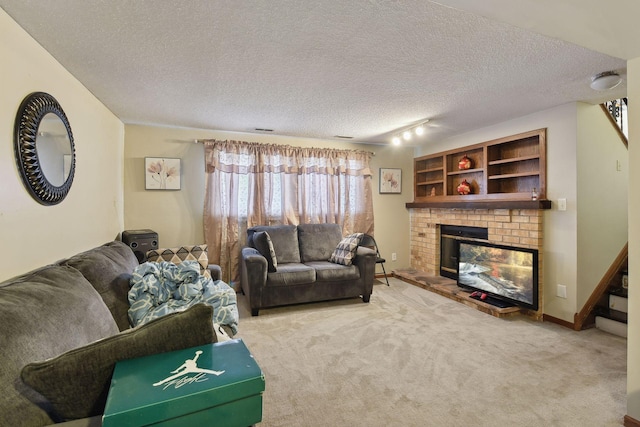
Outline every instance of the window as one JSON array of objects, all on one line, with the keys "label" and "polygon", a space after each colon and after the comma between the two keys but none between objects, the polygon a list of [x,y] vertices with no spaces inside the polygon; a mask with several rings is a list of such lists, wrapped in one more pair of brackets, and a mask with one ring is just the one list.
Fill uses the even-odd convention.
[{"label": "window", "polygon": [[[226,262],[233,277],[237,276],[239,253],[245,240],[246,228],[256,225],[315,223],[339,223],[345,235],[355,232],[371,233],[373,229],[372,180],[369,164],[371,153],[357,150],[344,150],[309,148],[231,141],[205,141],[205,148],[207,176],[205,202],[205,239],[210,249],[210,259],[223,267],[223,275]],[[218,253],[211,251],[212,246],[218,248]]]}]

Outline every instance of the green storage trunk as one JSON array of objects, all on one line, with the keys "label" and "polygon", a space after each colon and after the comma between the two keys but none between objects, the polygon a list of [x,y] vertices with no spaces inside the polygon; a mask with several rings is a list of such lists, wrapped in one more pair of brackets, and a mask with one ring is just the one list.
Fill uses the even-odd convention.
[{"label": "green storage trunk", "polygon": [[242,340],[237,339],[220,343],[122,361],[116,364],[103,418],[103,427],[146,426],[205,426],[246,427],[262,421],[262,393],[265,389],[264,375]]}]

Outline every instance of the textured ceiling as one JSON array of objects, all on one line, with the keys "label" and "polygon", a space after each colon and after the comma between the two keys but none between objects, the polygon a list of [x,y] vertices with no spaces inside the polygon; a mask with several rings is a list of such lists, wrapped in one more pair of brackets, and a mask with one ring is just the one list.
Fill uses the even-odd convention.
[{"label": "textured ceiling", "polygon": [[124,122],[247,132],[255,132],[255,128],[273,129],[273,134],[329,139],[337,135],[351,136],[359,142],[387,143],[393,133],[430,118],[426,134],[414,144],[427,143],[575,100],[594,103],[626,95],[626,81],[615,90],[605,93],[590,90],[591,75],[613,69],[626,76],[626,61],[481,16],[423,0],[375,0],[273,1],[147,0],[127,1],[117,0],[0,0],[0,6]]},{"label": "textured ceiling", "polygon": [[483,0],[437,0],[438,3],[470,12],[495,20],[512,24],[542,34],[577,44],[602,53],[625,59],[634,59],[640,57],[640,27],[637,20],[640,15],[640,1],[635,0]]}]

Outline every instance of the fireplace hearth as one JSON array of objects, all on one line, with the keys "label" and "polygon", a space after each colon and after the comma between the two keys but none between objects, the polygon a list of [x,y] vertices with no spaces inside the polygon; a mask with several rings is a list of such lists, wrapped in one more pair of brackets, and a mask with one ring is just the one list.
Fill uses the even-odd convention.
[{"label": "fireplace hearth", "polygon": [[[468,298],[469,294],[457,286],[457,248],[455,244],[462,240],[486,241],[498,245],[537,249],[539,256],[538,270],[539,290],[539,309],[532,315],[537,319],[542,317],[544,296],[543,252],[543,211],[536,209],[455,209],[433,208],[412,208],[411,213],[411,269],[415,270],[417,275],[431,275],[435,278],[452,284],[449,294],[443,291],[443,295],[455,294],[454,299],[463,296],[459,301],[469,304],[473,299]],[[441,271],[441,264],[451,271]],[[443,236],[454,241],[442,241]],[[435,286],[423,286],[430,289]],[[450,243],[454,244],[447,249]]]}]

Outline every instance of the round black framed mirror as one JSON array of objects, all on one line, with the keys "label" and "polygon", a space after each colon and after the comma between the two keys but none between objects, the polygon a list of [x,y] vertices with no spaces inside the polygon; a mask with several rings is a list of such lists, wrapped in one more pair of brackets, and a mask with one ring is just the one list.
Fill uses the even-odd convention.
[{"label": "round black framed mirror", "polygon": [[44,92],[34,92],[27,96],[20,105],[16,118],[14,129],[14,147],[16,160],[24,185],[35,200],[44,205],[54,205],[59,203],[67,196],[74,178],[75,168],[75,148],[71,128],[63,109],[54,97]]}]

